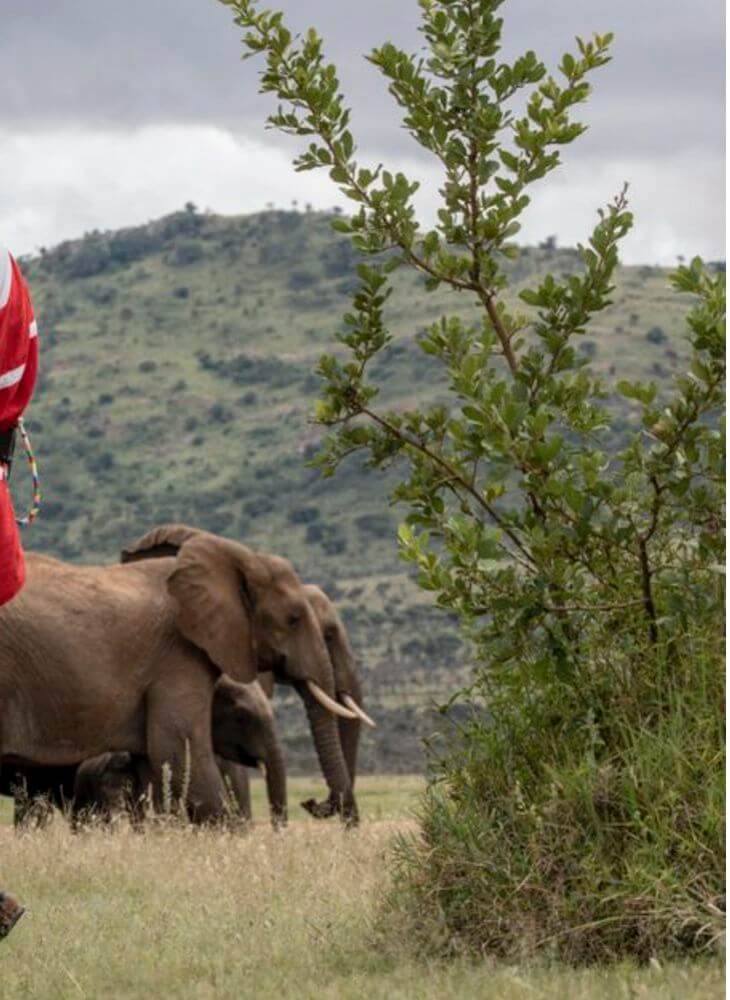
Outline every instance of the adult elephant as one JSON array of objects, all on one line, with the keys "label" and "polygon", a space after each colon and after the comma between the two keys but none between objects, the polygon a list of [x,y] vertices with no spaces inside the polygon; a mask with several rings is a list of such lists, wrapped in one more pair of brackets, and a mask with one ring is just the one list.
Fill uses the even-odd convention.
[{"label": "adult elephant", "polygon": [[[6,767],[0,771],[0,793],[15,796],[15,826],[27,825],[34,817],[42,822],[44,815],[43,806],[54,805],[70,813],[75,827],[91,814],[104,820],[110,820],[115,812],[126,811],[138,822],[144,817],[144,805],[151,778],[150,766],[146,757],[124,752],[105,752],[75,766],[59,767]],[[243,686],[224,675],[216,684],[212,707],[211,726],[213,748],[218,768],[240,814],[247,819],[251,819],[250,796],[246,767],[264,767],[272,825],[278,827],[285,824],[287,815],[286,774],[283,750],[269,700],[257,681]]]},{"label": "adult elephant", "polygon": [[[308,590],[301,583],[294,602],[286,592],[274,595],[265,603],[242,589],[243,602],[254,625],[253,634],[258,671],[271,671],[278,681],[293,686],[304,702],[317,754],[330,791],[331,808],[348,823],[357,823],[357,806],[335,716],[352,721],[357,719],[358,706],[348,708],[338,701],[334,667]],[[215,592],[217,602],[221,604],[221,584],[213,585],[212,575],[214,570],[227,565],[229,598],[224,605],[227,609],[241,600],[236,601],[235,573],[232,579],[230,564],[233,543],[185,525],[166,525],[155,529],[122,552],[122,562],[175,560],[172,576],[177,576],[183,568],[187,575],[185,588],[178,588],[178,601],[196,615],[196,621],[207,624],[207,611],[197,609],[200,592]],[[312,629],[318,636],[316,671],[305,672],[298,664],[297,644],[305,639],[310,643]],[[198,642],[194,629],[184,632],[193,643]],[[222,628],[226,617],[219,615],[217,625]],[[236,636],[235,628],[229,627],[228,634]]]},{"label": "adult elephant", "polygon": [[[353,795],[357,769],[357,761],[362,722],[375,729],[375,723],[363,709],[362,689],[356,662],[345,626],[333,602],[321,588],[308,583],[303,589],[314,612],[327,647],[333,669],[336,696],[339,701],[355,713],[356,719],[339,717],[337,721],[340,744],[347,768]],[[329,792],[328,798],[321,802],[310,798],[300,804],[315,818],[327,818],[339,812],[337,790],[328,780]],[[269,697],[273,697],[275,673],[260,674],[261,685]],[[323,772],[327,780],[327,771],[323,765]]]},{"label": "adult elephant", "polygon": [[[319,707],[317,738],[322,745],[337,728],[333,712],[350,712],[335,702],[332,668],[319,626],[291,564],[280,557],[256,553],[242,545],[180,525],[171,525],[152,531],[127,551],[122,566],[73,566],[38,554],[28,557],[26,586],[20,595],[0,609],[0,764],[73,765],[107,750],[144,755],[150,760],[156,804],[162,803],[164,763],[171,767],[172,793],[180,798],[184,787],[191,818],[197,822],[225,817],[224,786],[214,758],[211,736],[211,709],[215,682],[224,673],[243,683],[256,679],[257,649],[261,643],[287,677]],[[352,789],[338,742],[328,755],[343,801]],[[144,559],[152,551],[164,558]]]}]

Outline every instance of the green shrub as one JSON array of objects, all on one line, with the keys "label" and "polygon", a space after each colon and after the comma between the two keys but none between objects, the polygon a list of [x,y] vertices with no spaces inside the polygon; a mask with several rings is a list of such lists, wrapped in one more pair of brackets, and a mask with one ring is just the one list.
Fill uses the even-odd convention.
[{"label": "green shrub", "polygon": [[[654,656],[620,665],[643,676],[642,683],[623,689],[612,682],[610,663],[593,658],[590,699],[562,686],[536,702],[502,705],[491,723],[474,714],[432,764],[432,780],[420,811],[421,829],[417,838],[401,838],[396,849],[396,880],[390,903],[426,947],[450,952],[485,951],[513,959],[536,949],[571,962],[586,963],[630,955],[641,960],[701,953],[717,947],[724,931],[724,735],[722,650],[701,634],[683,636],[682,650],[659,664]],[[636,702],[639,685],[647,693],[644,712]]]},{"label": "green shrub", "polygon": [[[439,608],[457,618],[474,651],[474,681],[451,699],[463,706],[453,740],[432,745],[430,787],[422,806],[420,833],[399,845],[392,905],[422,942],[440,949],[513,957],[541,949],[574,962],[699,953],[717,942],[724,909],[723,660],[725,277],[696,259],[673,274],[673,286],[695,300],[688,315],[690,368],[661,399],[654,384],[624,381],[604,387],[581,346],[594,318],[610,304],[620,241],[632,227],[625,189],[602,210],[589,240],[570,257],[555,248],[553,259],[570,267],[519,291],[520,310],[508,307],[505,290],[517,272],[515,239],[534,184],[559,167],[562,151],[586,129],[572,116],[590,92],[588,78],[609,59],[610,34],[581,40],[552,77],[531,50],[510,63],[501,59],[501,0],[424,0],[420,4],[426,55],[414,57],[387,43],[369,54],[404,114],[405,130],[442,164],[441,203],[434,228],[420,229],[413,200],[419,184],[403,174],[361,165],[335,68],[326,63],[316,31],[295,38],[278,14],[259,12],[253,0],[223,0],[233,9],[247,49],[267,56],[260,88],[281,102],[269,124],[305,139],[297,170],[325,169],[357,210],[333,223],[369,261],[359,264],[351,309],[343,318],[339,353],[320,359],[324,388],[316,418],[333,429],[317,462],[328,476],[353,452],[363,452],[371,467],[401,470],[392,498],[409,511],[399,533],[401,552]],[[392,412],[379,399],[392,366],[378,363],[392,339],[384,319],[393,270],[406,266],[420,273],[429,291],[444,285],[474,303],[473,319],[444,315],[415,340],[439,373],[445,403]],[[630,401],[634,418],[620,428],[620,444],[607,433],[614,419],[604,402],[612,390]],[[525,108],[515,98],[527,89]]]},{"label": "green shrub", "polygon": [[180,239],[173,246],[166,258],[167,263],[174,267],[182,267],[191,265],[201,260],[204,256],[204,250],[202,245],[198,240],[192,239]]},{"label": "green shrub", "polygon": [[657,326],[653,326],[646,334],[646,340],[650,343],[657,345],[663,343],[667,340],[667,336],[661,327]]}]

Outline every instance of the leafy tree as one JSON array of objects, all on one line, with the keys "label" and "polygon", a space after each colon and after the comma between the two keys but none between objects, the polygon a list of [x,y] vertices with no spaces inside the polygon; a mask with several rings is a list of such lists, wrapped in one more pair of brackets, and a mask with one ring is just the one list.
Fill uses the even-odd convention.
[{"label": "leafy tree", "polygon": [[[673,274],[674,288],[696,298],[688,319],[692,361],[665,400],[651,383],[620,382],[615,388],[635,406],[636,422],[621,453],[607,452],[606,388],[590,367],[590,352],[577,350],[596,315],[609,306],[620,242],[632,225],[625,188],[603,210],[586,244],[578,247],[581,268],[521,290],[519,309],[506,305],[509,265],[533,185],[559,167],[562,150],[586,131],[574,114],[590,93],[589,77],[609,60],[610,34],[595,35],[564,56],[554,77],[531,50],[511,63],[501,61],[501,0],[419,0],[426,56],[411,56],[387,42],[368,56],[385,78],[411,136],[440,162],[443,174],[437,224],[424,231],[412,203],[419,183],[403,174],[361,164],[337,76],[314,29],[295,39],[279,14],[259,10],[253,0],[224,0],[245,32],[244,48],[267,57],[260,88],[282,102],[268,123],[308,142],[294,163],[298,171],[324,168],[356,210],[332,222],[370,260],[357,266],[359,282],[339,336],[343,351],[322,358],[318,367],[325,384],[316,419],[333,429],[317,463],[330,476],[344,457],[359,450],[378,469],[399,462],[403,475],[392,496],[410,511],[399,531],[401,552],[440,607],[458,616],[474,648],[477,670],[469,692],[475,718],[434,764],[434,782],[424,807],[422,841],[404,849],[402,870],[420,915],[434,906],[449,935],[481,950],[518,952],[528,931],[572,958],[702,948],[713,935],[712,921],[702,920],[722,895],[721,867],[707,859],[722,852],[717,836],[717,797],[709,802],[686,776],[704,774],[715,796],[718,776],[718,629],[722,611],[724,441],[718,419],[724,399],[724,280],[696,259]],[[391,340],[386,321],[391,273],[402,266],[417,270],[430,291],[443,285],[473,299],[481,314],[474,323],[443,315],[418,339],[422,350],[440,362],[450,404],[395,412],[381,406],[372,363]],[[645,803],[636,778],[662,789],[662,761],[648,761],[641,733],[668,740],[667,719],[688,763],[679,787],[686,826],[677,834],[667,794]],[[641,868],[644,890],[667,904],[637,915],[637,869]],[[683,716],[674,715],[691,690],[696,668],[706,692]],[[699,869],[707,873],[701,892],[689,885]],[[669,890],[662,880],[671,865],[680,872]]]}]

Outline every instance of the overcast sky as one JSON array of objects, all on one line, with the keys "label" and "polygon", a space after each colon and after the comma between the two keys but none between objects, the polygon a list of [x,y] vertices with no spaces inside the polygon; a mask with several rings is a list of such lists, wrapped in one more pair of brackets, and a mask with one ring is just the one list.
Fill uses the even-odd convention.
[{"label": "overcast sky", "polygon": [[[241,61],[240,33],[227,8],[211,0],[0,0],[3,95],[0,104],[0,240],[20,255],[96,228],[105,229],[142,222],[181,207],[187,199],[218,212],[239,213],[309,201],[318,209],[345,203],[324,173],[295,174],[290,164],[298,141],[266,132],[263,121],[273,102],[256,94],[261,59]],[[595,94],[581,115],[591,131],[564,153],[565,165],[536,191],[521,238],[530,243],[556,233],[561,244],[583,240],[594,223],[596,210],[628,180],[637,224],[622,253],[626,262],[674,263],[678,254],[724,257],[724,0],[507,0],[504,6],[506,57],[533,48],[552,68],[577,35],[615,31],[614,62],[594,75]],[[423,182],[418,204],[425,222],[432,218],[438,198],[436,169],[405,133],[378,73],[361,55],[388,39],[413,52],[420,47],[417,0],[267,0],[266,5],[285,10],[289,23],[299,30],[315,24],[325,37],[327,55],[339,66],[362,162],[384,162]]]}]

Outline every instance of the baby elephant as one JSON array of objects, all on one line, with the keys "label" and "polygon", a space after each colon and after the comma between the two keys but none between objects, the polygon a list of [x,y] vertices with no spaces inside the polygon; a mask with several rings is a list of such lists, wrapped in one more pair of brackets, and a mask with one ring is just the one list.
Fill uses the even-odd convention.
[{"label": "baby elephant", "polygon": [[[251,816],[248,776],[244,767],[264,766],[272,825],[278,827],[285,824],[287,816],[286,775],[283,752],[275,725],[272,707],[258,682],[242,685],[223,675],[216,685],[211,716],[212,741],[217,763],[235,805],[244,819]],[[23,825],[32,815],[32,804],[40,795],[48,802],[71,810],[72,822],[75,828],[92,814],[107,822],[118,811],[128,812],[135,824],[143,820],[145,799],[152,777],[148,758],[124,752],[106,752],[83,762],[75,768],[13,768],[13,789],[15,793],[16,825]]]},{"label": "baby elephant", "polygon": [[[251,819],[249,782],[246,767],[264,766],[272,826],[285,826],[287,816],[286,793],[286,775],[282,748],[275,726],[272,706],[257,681],[244,685],[236,682],[224,675],[216,685],[212,709],[212,738],[216,761],[232,800],[230,804],[244,819]],[[82,762],[77,769],[72,815],[75,822],[92,813],[107,821],[115,812],[124,811],[131,815],[133,823],[143,820],[145,798],[151,782],[151,772],[147,758],[124,753],[106,753]]]},{"label": "baby elephant", "polygon": [[[143,823],[152,777],[148,758],[124,752],[108,752],[86,760],[77,768],[71,803],[71,821],[76,830],[90,819],[110,823],[115,815],[126,814],[137,828]],[[216,755],[215,759],[231,799],[230,803],[231,811],[247,821],[252,819],[249,777],[246,766],[225,759]],[[271,804],[271,824],[276,828],[286,824],[286,809]],[[246,755],[251,766],[258,766],[260,760]]]}]

